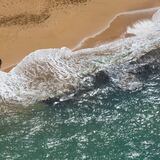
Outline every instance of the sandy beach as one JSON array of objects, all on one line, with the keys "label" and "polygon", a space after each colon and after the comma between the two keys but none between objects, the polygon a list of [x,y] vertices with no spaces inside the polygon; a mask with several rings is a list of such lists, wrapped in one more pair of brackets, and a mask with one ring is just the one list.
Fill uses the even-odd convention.
[{"label": "sandy beach", "polygon": [[[132,24],[138,20],[146,19],[152,16],[156,9],[149,9],[160,6],[160,0],[136,0],[132,1],[126,0],[118,0],[114,2],[110,0],[70,0],[66,1],[60,0],[59,1],[53,0],[30,0],[26,1],[16,0],[0,0],[0,47],[0,57],[2,61],[1,69],[7,71],[11,69],[15,65],[19,62],[29,53],[35,50],[43,48],[50,48],[61,47],[65,46],[71,48],[82,48],[93,47],[96,45],[122,37],[125,31],[127,26]],[[83,43],[79,43],[82,41],[83,39]]]}]

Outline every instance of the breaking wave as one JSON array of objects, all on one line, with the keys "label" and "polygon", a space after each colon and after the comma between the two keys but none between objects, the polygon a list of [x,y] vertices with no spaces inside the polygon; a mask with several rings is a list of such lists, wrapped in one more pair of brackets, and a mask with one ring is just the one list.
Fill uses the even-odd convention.
[{"label": "breaking wave", "polygon": [[127,32],[135,35],[135,36],[115,41],[98,47],[79,50],[74,52],[67,48],[55,49],[46,49],[38,50],[30,54],[26,57],[14,68],[8,73],[0,71],[0,105],[22,105],[26,106],[52,98],[53,99],[57,98],[61,100],[74,95],[80,91],[84,91],[97,87],[102,83],[106,85],[112,84],[113,86],[123,90],[131,90],[131,91],[139,89],[143,86],[145,76],[152,73],[154,74],[160,71],[160,20],[160,10],[154,14],[152,19],[137,23],[131,27],[128,28]]}]

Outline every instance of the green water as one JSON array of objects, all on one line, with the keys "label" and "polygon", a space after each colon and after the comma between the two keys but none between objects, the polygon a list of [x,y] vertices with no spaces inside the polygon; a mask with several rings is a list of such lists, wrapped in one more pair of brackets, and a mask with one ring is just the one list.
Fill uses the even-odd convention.
[{"label": "green water", "polygon": [[0,160],[13,160],[11,159],[20,160],[79,160],[83,159],[90,160],[160,160],[160,88],[159,84],[160,80],[157,78],[146,83],[143,90],[134,93],[124,92],[105,87],[91,91],[75,100],[49,106],[36,106],[23,113],[16,113],[12,115],[5,115],[0,117]]}]

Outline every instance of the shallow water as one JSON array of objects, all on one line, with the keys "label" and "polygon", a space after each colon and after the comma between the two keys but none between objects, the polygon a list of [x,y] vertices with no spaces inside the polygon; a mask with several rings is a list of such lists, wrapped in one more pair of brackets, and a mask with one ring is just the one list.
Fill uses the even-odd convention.
[{"label": "shallow water", "polygon": [[49,159],[69,159],[67,160],[76,159],[106,159],[115,160],[119,159],[126,160],[141,160],[139,159],[148,160],[158,160],[160,156],[160,137],[159,133],[160,127],[160,100],[159,96],[160,92],[160,78],[154,78],[146,83],[142,91],[136,92],[123,92],[112,88],[104,87],[100,88],[78,97],[74,100],[54,105],[40,105],[34,106],[22,113],[20,112],[13,113],[10,115],[4,115],[0,117],[0,159],[27,159],[36,159],[40,160]]}]

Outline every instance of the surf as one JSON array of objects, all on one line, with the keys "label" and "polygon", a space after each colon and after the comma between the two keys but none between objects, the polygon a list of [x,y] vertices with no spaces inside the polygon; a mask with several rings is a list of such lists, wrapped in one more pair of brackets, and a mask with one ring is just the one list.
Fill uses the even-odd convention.
[{"label": "surf", "polygon": [[19,105],[28,106],[43,101],[56,98],[60,100],[70,95],[73,96],[80,91],[84,91],[89,89],[93,89],[96,85],[96,87],[101,84],[97,83],[102,80],[104,84],[112,84],[116,87],[122,90],[128,90],[132,91],[140,89],[143,85],[144,81],[143,78],[148,69],[152,72],[147,74],[159,73],[160,69],[159,67],[160,61],[160,29],[160,9],[153,16],[151,20],[141,21],[128,28],[127,33],[135,35],[131,37],[118,40],[93,48],[82,49],[77,51],[72,51],[67,48],[43,49],[32,52],[27,56],[16,66],[8,73],[0,71],[0,105]]}]

